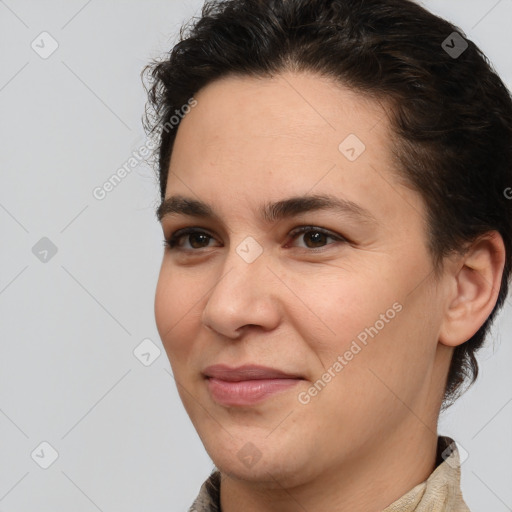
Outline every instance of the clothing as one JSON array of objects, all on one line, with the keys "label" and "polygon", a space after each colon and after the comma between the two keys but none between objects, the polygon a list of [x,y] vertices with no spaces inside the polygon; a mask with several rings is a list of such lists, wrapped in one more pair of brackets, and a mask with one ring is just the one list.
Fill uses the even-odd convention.
[{"label": "clothing", "polygon": [[[470,512],[463,499],[460,487],[460,456],[456,445],[452,439],[446,436],[438,436],[436,467],[427,480],[417,485],[396,501],[387,507],[383,512]],[[203,484],[197,497],[188,512],[222,512],[220,508],[220,474],[219,470],[215,470]]]}]

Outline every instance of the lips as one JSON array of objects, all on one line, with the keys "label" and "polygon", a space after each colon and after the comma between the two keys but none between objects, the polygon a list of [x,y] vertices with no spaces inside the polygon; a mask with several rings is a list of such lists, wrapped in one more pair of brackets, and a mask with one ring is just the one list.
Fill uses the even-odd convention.
[{"label": "lips", "polygon": [[208,389],[213,400],[224,406],[248,406],[262,401],[278,393],[289,389],[295,386],[303,379],[300,375],[288,373],[277,369],[256,365],[248,365],[232,368],[225,365],[214,365],[206,368],[203,373],[207,381]]},{"label": "lips", "polygon": [[219,365],[208,366],[202,373],[207,377],[212,377],[226,381],[235,382],[247,380],[280,379],[301,379],[302,377],[296,374],[289,374],[279,370],[263,366],[255,365],[246,365],[234,368],[225,365],[217,364]]}]

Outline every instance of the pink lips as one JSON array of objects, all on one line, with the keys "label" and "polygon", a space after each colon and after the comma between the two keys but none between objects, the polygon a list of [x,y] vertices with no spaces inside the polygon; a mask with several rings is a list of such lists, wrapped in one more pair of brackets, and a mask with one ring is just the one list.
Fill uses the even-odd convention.
[{"label": "pink lips", "polygon": [[213,399],[221,405],[230,406],[239,406],[250,405],[264,400],[274,394],[295,386],[303,378],[298,375],[291,375],[275,369],[256,365],[246,365],[235,368],[231,368],[225,365],[214,365],[206,368],[203,373],[207,379],[208,388]]}]

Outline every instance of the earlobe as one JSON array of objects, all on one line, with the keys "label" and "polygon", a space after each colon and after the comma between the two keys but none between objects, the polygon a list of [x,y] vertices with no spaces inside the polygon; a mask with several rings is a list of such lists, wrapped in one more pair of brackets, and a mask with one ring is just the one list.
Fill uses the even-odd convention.
[{"label": "earlobe", "polygon": [[485,322],[491,313],[495,305],[499,294],[505,261],[505,249],[502,237],[497,231],[491,231],[474,241],[459,260],[451,277],[453,285],[449,296],[439,337],[440,343],[449,346],[458,346],[471,338]]}]

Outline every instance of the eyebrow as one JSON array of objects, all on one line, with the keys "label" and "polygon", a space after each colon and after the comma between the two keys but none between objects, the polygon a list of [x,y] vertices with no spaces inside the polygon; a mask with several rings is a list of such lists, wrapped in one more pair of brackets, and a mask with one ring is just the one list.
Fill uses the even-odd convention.
[{"label": "eyebrow", "polygon": [[[371,212],[352,201],[327,194],[306,195],[296,196],[273,202],[265,203],[258,212],[265,223],[272,223],[282,219],[297,216],[304,213],[323,210],[330,210],[366,223],[379,223]],[[180,195],[173,195],[162,201],[156,212],[158,220],[162,221],[164,217],[182,215],[220,221],[220,217],[210,205],[202,201]]]}]

